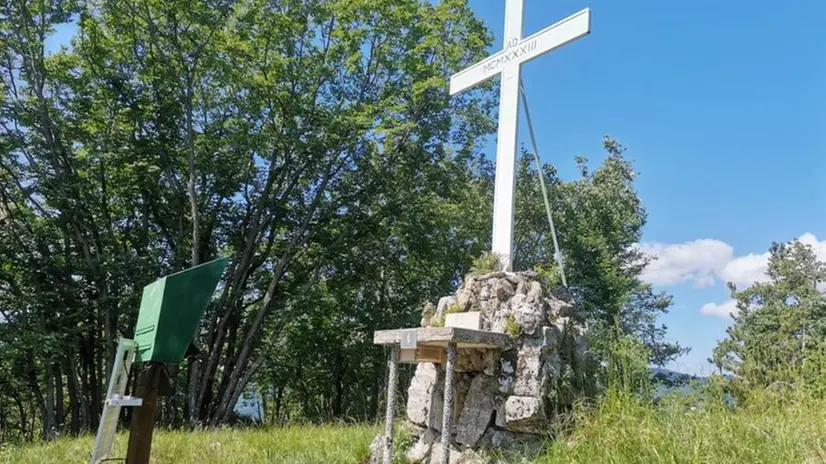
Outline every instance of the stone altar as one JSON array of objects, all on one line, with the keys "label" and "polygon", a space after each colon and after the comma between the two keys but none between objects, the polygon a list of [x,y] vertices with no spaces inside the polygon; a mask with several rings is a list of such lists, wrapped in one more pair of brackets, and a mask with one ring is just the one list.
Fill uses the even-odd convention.
[{"label": "stone altar", "polygon": [[[586,337],[587,329],[581,305],[561,286],[548,290],[535,272],[496,272],[484,276],[468,278],[455,294],[440,299],[437,305],[425,304],[420,329],[381,331],[374,333],[374,343],[392,347],[391,360],[390,391],[395,391],[395,366],[401,358],[418,363],[415,375],[409,387],[406,408],[407,425],[416,440],[409,449],[404,450],[408,460],[415,463],[487,463],[486,450],[508,448],[542,441],[547,438],[556,411],[567,409],[577,397],[594,385],[593,362]],[[447,315],[461,312],[479,312],[479,330],[443,327]],[[393,444],[380,436],[373,442],[371,462],[379,462]],[[388,427],[384,436],[390,436],[395,405],[388,404]]]}]

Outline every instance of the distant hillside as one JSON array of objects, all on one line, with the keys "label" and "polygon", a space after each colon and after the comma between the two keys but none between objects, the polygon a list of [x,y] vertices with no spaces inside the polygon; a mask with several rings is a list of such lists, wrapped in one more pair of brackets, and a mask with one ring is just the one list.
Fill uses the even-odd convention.
[{"label": "distant hillside", "polygon": [[673,393],[679,393],[688,394],[696,391],[696,386],[706,383],[706,377],[695,376],[662,368],[655,368],[651,368],[653,373],[652,380],[655,385],[654,395],[657,397]]}]

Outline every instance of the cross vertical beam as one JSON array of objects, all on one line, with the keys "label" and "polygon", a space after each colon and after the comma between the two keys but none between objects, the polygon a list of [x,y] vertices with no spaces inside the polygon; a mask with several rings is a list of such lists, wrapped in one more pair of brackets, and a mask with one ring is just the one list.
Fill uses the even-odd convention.
[{"label": "cross vertical beam", "polygon": [[496,75],[501,75],[499,120],[495,180],[492,250],[501,260],[505,270],[512,270],[513,228],[515,201],[515,182],[519,97],[521,64],[580,38],[590,33],[590,10],[586,8],[526,38],[522,39],[523,0],[505,0],[506,5],[505,16],[504,49],[468,68],[453,75],[450,80],[450,94],[454,95],[470,88]]},{"label": "cross vertical beam", "polygon": [[[492,237],[492,251],[501,258],[504,269],[512,270],[513,223],[515,203],[515,176],[518,122],[519,89],[521,66],[504,66],[501,76],[500,91],[499,131],[497,147],[494,201],[493,232]],[[523,29],[523,0],[506,0],[504,46],[505,52],[512,47],[516,47],[521,40]]]}]

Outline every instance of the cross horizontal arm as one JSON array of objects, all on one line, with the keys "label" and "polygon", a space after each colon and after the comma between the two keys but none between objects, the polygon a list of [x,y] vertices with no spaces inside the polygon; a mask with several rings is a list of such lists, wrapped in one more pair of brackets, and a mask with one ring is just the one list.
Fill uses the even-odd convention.
[{"label": "cross horizontal arm", "polygon": [[586,8],[522,40],[517,44],[497,53],[478,63],[452,76],[450,80],[450,95],[454,95],[474,86],[500,73],[504,66],[510,62],[517,65],[530,60],[584,36],[590,33],[590,9]]},{"label": "cross horizontal arm", "polygon": [[524,39],[519,45],[531,46],[526,53],[518,59],[520,62],[524,63],[573,41],[590,34],[590,9],[586,8]]}]

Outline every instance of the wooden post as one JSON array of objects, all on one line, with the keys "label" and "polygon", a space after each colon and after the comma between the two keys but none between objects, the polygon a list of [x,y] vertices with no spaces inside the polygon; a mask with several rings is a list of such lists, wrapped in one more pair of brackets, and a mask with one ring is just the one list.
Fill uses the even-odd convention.
[{"label": "wooden post", "polygon": [[126,461],[127,464],[149,464],[152,440],[161,379],[163,364],[154,362],[150,362],[143,365],[137,377],[133,395],[143,400],[142,406],[136,408],[132,415]]}]

